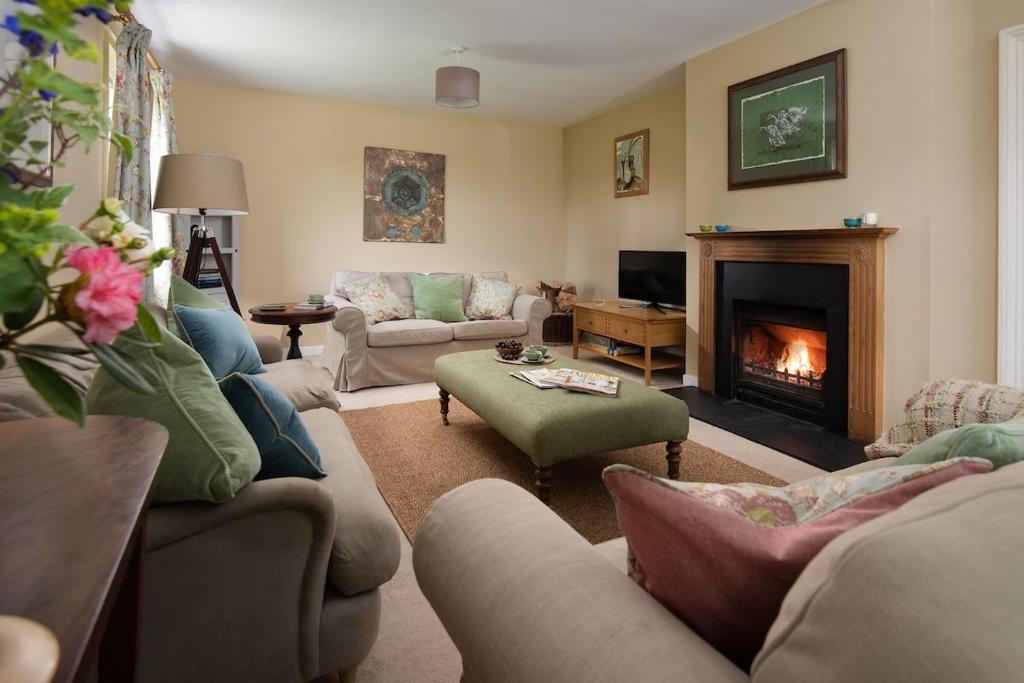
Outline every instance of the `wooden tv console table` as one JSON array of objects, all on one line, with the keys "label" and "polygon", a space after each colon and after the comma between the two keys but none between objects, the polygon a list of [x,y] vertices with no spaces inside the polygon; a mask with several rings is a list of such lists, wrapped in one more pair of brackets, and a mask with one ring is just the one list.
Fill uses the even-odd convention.
[{"label": "wooden tv console table", "polygon": [[[662,313],[652,309],[640,308],[621,308],[619,301],[611,301],[603,304],[579,303],[575,305],[573,332],[573,359],[578,358],[580,348],[631,366],[643,369],[645,383],[650,386],[652,370],[677,368],[682,369],[685,364],[685,356],[671,354],[656,349],[674,346],[686,347],[686,312],[667,309]],[[644,353],[633,355],[613,355],[608,353],[607,349],[599,344],[580,342],[580,335],[583,331],[642,347]]]}]

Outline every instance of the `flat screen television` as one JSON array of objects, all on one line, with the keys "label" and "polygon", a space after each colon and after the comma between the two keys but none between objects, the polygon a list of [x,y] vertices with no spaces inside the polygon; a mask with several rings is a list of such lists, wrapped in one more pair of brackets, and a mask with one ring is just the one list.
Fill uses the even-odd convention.
[{"label": "flat screen television", "polygon": [[625,251],[619,251],[619,298],[637,300],[647,303],[686,306],[686,254],[682,251]]}]

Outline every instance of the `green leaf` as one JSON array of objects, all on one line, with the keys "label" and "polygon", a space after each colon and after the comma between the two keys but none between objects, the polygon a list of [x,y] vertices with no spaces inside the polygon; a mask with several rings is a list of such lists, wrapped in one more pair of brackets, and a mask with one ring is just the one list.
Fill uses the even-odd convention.
[{"label": "green leaf", "polygon": [[95,242],[89,237],[74,227],[67,225],[58,224],[51,227],[51,233],[56,241],[65,243],[80,244],[88,246],[96,246]]},{"label": "green leaf", "polygon": [[86,409],[84,399],[73,386],[62,377],[58,372],[44,364],[19,354],[17,361],[26,379],[53,410],[56,414],[76,422],[80,427],[84,424]]},{"label": "green leaf", "polygon": [[20,312],[32,304],[36,283],[36,279],[27,259],[11,249],[0,255],[0,312]]},{"label": "green leaf", "polygon": [[27,348],[42,353],[83,356],[93,352],[88,348],[59,345],[39,344],[32,344],[27,346],[22,346],[22,348]]},{"label": "green leaf", "polygon": [[154,343],[160,343],[162,336],[161,329],[159,325],[148,309],[140,303],[137,307],[137,322],[138,326],[146,337]]},{"label": "green leaf", "polygon": [[35,191],[30,194],[34,208],[41,209],[58,209],[62,208],[65,202],[75,190],[75,185],[67,185],[59,186],[49,189]]},{"label": "green leaf", "polygon": [[29,294],[27,306],[20,310],[4,312],[3,321],[5,327],[9,330],[14,331],[19,330],[32,322],[39,313],[46,298],[44,290],[39,287],[34,287]]},{"label": "green leaf", "polygon": [[112,347],[108,345],[89,344],[89,346],[103,367],[120,383],[129,389],[138,393],[147,394],[154,394],[155,390],[149,382],[125,359]]},{"label": "green leaf", "polygon": [[111,141],[117,146],[124,158],[124,163],[127,163],[131,161],[133,156],[133,145],[131,139],[124,135],[118,133],[114,133],[111,138]]}]

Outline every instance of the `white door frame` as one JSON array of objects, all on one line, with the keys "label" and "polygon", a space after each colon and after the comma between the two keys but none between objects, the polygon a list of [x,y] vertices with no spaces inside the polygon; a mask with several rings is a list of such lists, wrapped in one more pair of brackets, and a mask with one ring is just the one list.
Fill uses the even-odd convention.
[{"label": "white door frame", "polygon": [[1000,64],[999,69],[999,132],[998,325],[997,375],[999,383],[1024,389],[1024,23],[1001,31],[999,37]]}]

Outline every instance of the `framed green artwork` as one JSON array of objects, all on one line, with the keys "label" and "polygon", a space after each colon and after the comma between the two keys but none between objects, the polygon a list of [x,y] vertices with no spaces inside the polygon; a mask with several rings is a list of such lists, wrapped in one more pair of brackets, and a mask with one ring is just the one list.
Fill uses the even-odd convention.
[{"label": "framed green artwork", "polygon": [[729,190],[840,178],[846,177],[846,89],[845,48],[730,86],[728,90],[729,106]]}]

